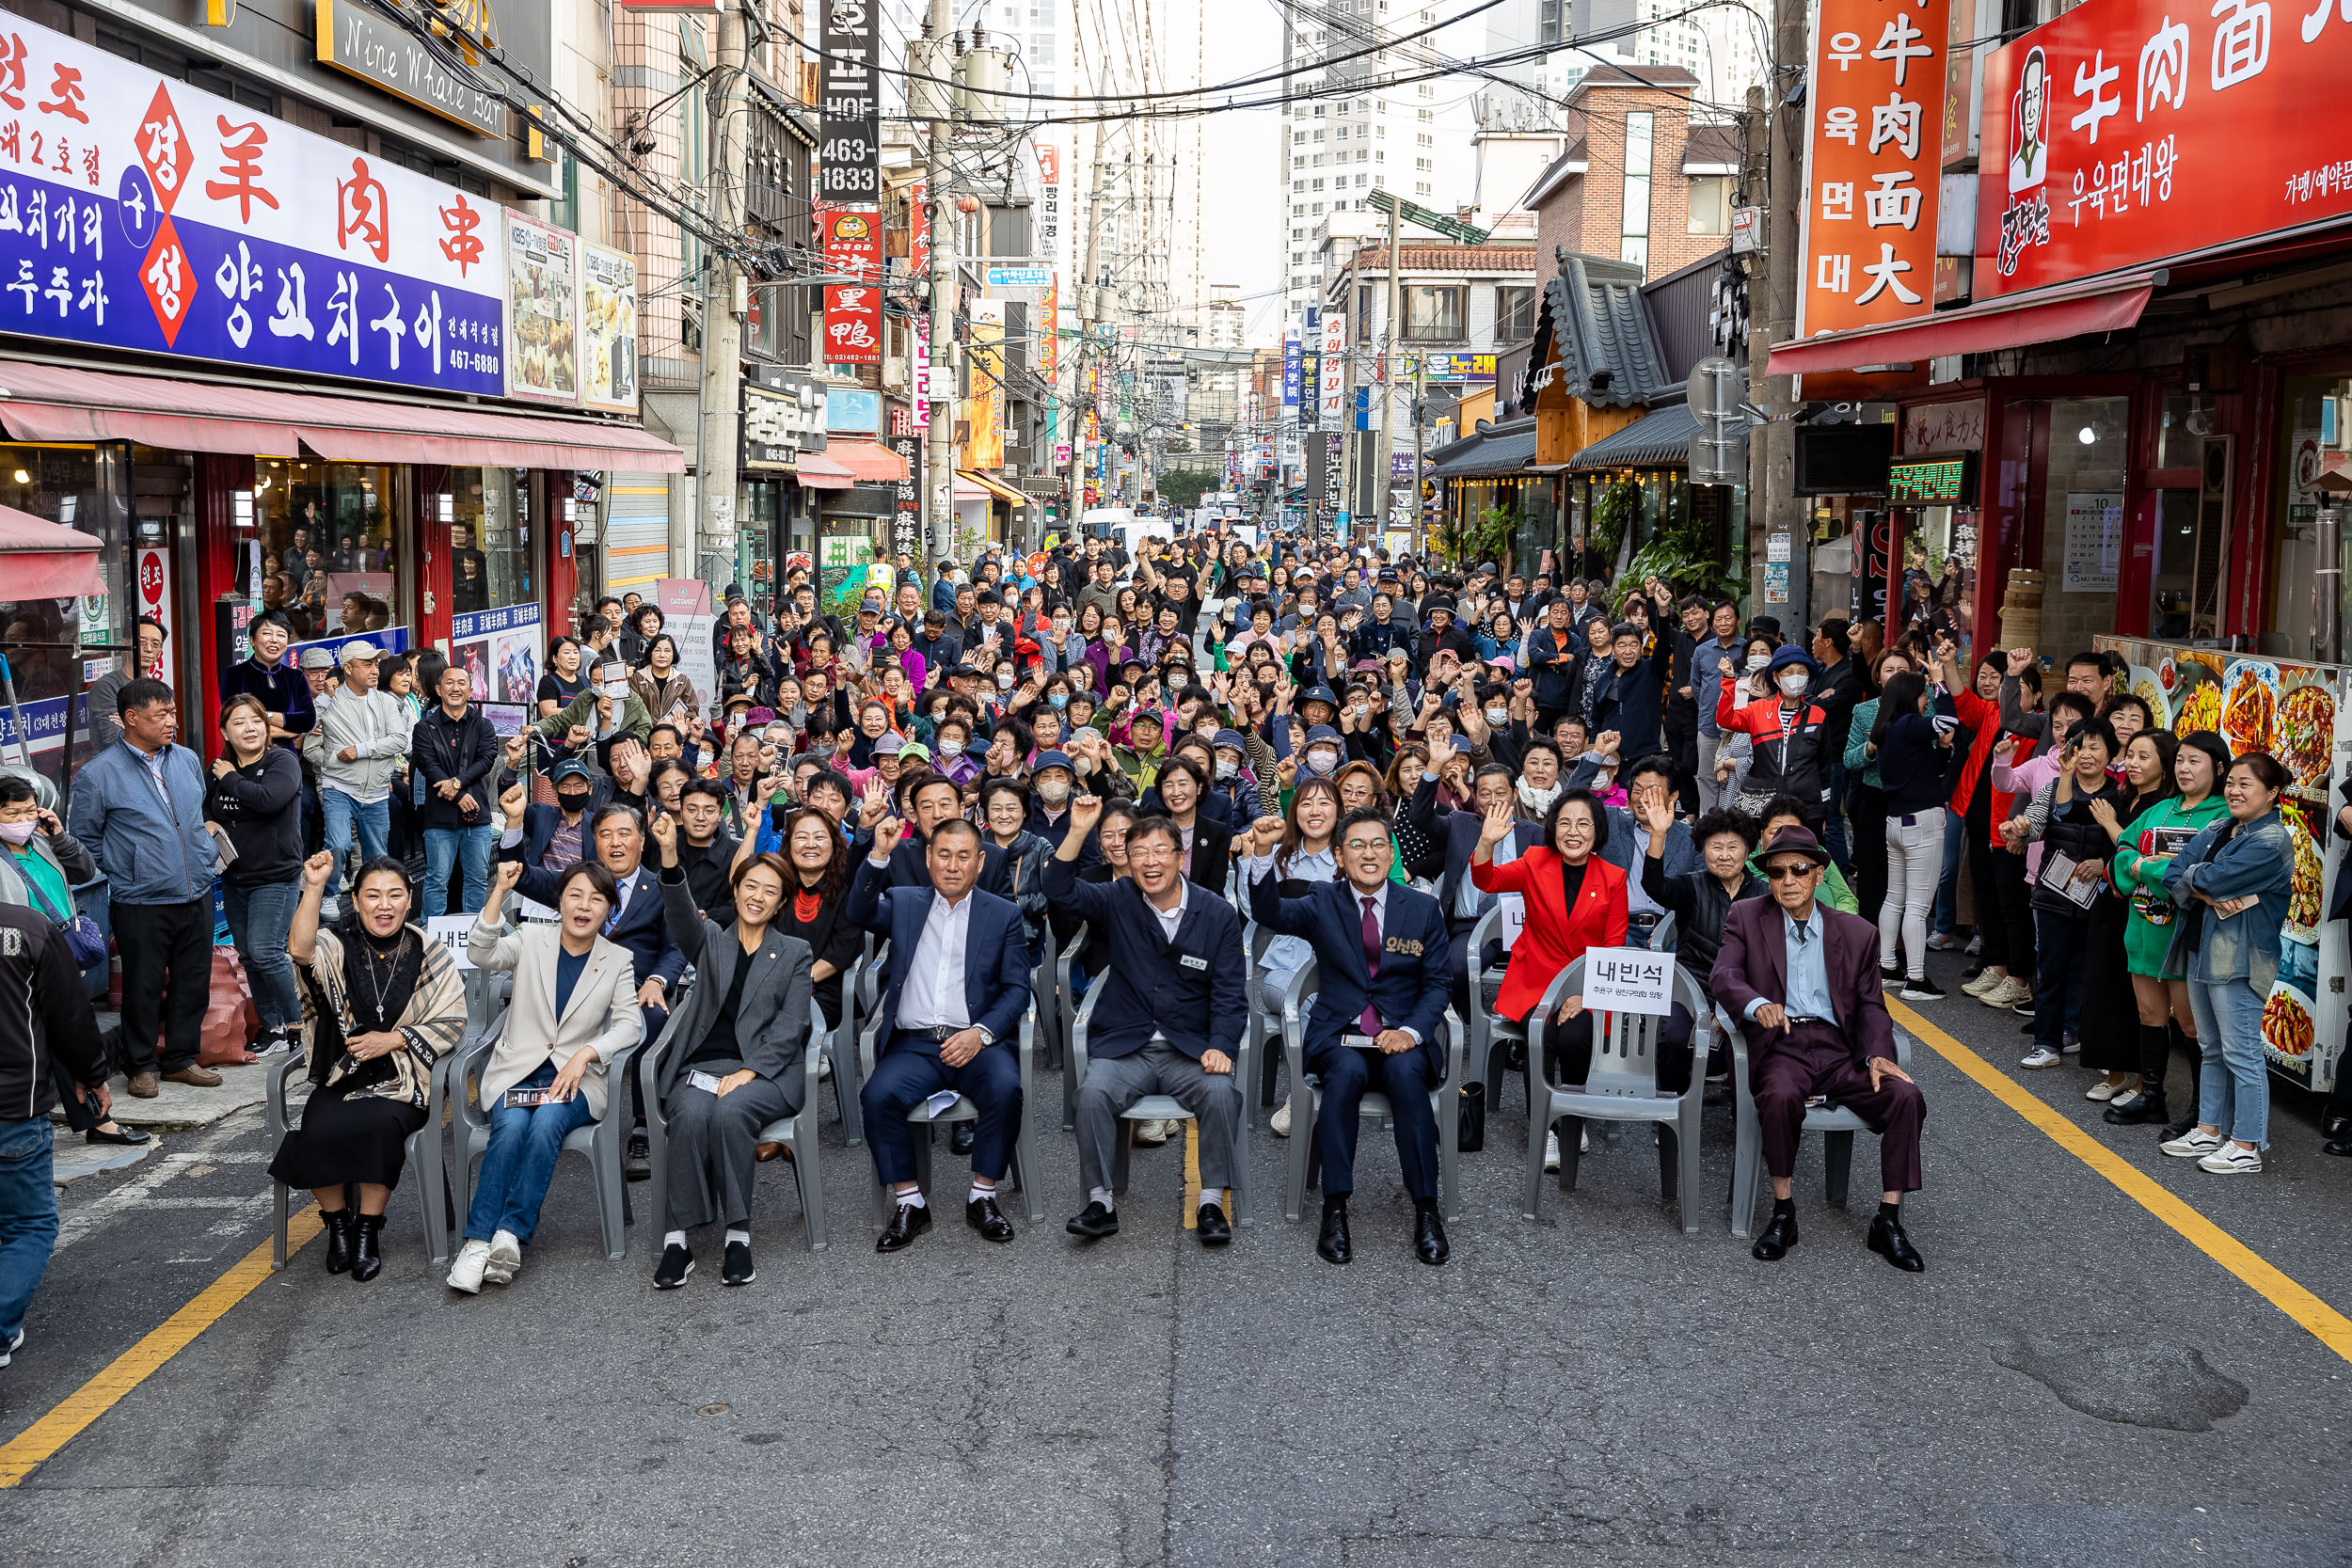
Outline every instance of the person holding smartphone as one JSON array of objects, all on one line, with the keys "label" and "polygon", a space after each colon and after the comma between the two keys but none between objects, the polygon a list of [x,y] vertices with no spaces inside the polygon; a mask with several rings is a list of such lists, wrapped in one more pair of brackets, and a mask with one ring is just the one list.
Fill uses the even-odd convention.
[{"label": "person holding smartphone", "polygon": [[203,810],[206,828],[221,847],[223,900],[232,938],[251,986],[263,1034],[257,1047],[264,1055],[299,1045],[303,1014],[287,937],[302,893],[302,834],[299,816],[300,772],[294,752],[272,744],[271,715],[258,696],[240,694],[228,698],[220,713],[221,752],[210,765]]}]

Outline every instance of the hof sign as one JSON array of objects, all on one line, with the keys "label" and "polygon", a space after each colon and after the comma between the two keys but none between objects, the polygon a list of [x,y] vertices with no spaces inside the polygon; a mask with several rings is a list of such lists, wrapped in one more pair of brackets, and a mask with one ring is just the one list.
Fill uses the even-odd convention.
[{"label": "hof sign", "polygon": [[823,17],[818,198],[820,201],[873,209],[880,202],[879,156],[880,78],[878,47],[879,17],[874,0],[826,0]]},{"label": "hof sign", "polygon": [[1672,1012],[1675,955],[1643,948],[1594,948],[1586,950],[1583,1006],[1589,1010],[1665,1016]]}]

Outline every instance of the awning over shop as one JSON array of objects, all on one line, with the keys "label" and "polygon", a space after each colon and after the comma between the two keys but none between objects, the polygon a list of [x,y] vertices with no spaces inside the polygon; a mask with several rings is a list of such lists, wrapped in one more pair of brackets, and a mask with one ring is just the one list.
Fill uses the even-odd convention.
[{"label": "awning over shop", "polygon": [[960,478],[969,481],[994,497],[1005,500],[1015,506],[1030,505],[1030,498],[993,480],[984,473],[969,470],[959,470]]},{"label": "awning over shop", "polygon": [[244,455],[297,457],[304,447],[326,461],[379,462],[675,473],[684,471],[684,452],[630,424],[432,404],[405,404],[97,372],[72,367],[13,361],[0,364],[0,423],[17,439],[38,441],[124,440],[177,450]]},{"label": "awning over shop", "polygon": [[957,503],[990,501],[993,493],[987,488],[974,482],[967,476],[960,474],[953,486],[953,500]]},{"label": "awning over shop", "polygon": [[1458,443],[1435,467],[1431,476],[1438,481],[1508,475],[1524,471],[1534,460],[1537,436],[1531,420],[1524,428],[1502,431],[1489,429],[1472,443]]},{"label": "awning over shop", "polygon": [[1857,329],[1776,344],[1771,349],[1769,374],[1791,374],[1924,362],[1934,357],[2010,348],[2128,328],[2137,323],[2163,275],[2144,272],[2092,282],[2007,296],[1903,323]]},{"label": "awning over shop", "polygon": [[831,460],[826,453],[802,452],[797,459],[796,476],[802,488],[847,490],[857,481],[851,469]]},{"label": "awning over shop", "polygon": [[897,484],[909,479],[909,466],[901,456],[876,442],[830,438],[822,457],[850,473],[856,483]]},{"label": "awning over shop", "polygon": [[102,542],[97,537],[0,505],[0,580],[12,599],[41,599],[104,594],[107,591],[99,560]]},{"label": "awning over shop", "polygon": [[1585,472],[1641,467],[1687,466],[1691,440],[1696,430],[1696,420],[1687,404],[1675,404],[1652,410],[1631,425],[1581,451],[1566,467],[1569,472]]}]

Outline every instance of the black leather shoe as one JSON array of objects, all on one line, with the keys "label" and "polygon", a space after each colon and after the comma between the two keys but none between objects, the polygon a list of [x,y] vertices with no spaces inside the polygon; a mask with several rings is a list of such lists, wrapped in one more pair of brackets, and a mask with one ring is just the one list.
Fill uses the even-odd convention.
[{"label": "black leather shoe", "polygon": [[969,1156],[975,1145],[977,1124],[968,1120],[952,1124],[950,1140],[950,1152],[957,1156]]},{"label": "black leather shoe", "polygon": [[723,1286],[737,1287],[747,1285],[755,1279],[755,1271],[748,1243],[741,1242],[728,1242],[725,1247],[723,1265]]},{"label": "black leather shoe", "polygon": [[2103,1113],[2103,1119],[2110,1124],[2123,1126],[2164,1123],[2169,1120],[2169,1111],[2164,1095],[2142,1093],[2135,1098],[2129,1105],[2112,1105]]},{"label": "black leather shoe", "polygon": [[2352,1134],[2347,1136],[2331,1139],[2323,1144],[2322,1152],[2327,1155],[2340,1157],[2352,1157]]},{"label": "black leather shoe", "polygon": [[2323,1136],[2330,1140],[2342,1139],[2352,1135],[2352,1112],[2330,1111],[2323,1116],[2322,1129]]},{"label": "black leather shoe", "polygon": [[997,1243],[1009,1243],[1017,1233],[999,1209],[993,1196],[969,1200],[966,1207],[967,1225],[979,1233],[984,1240]]},{"label": "black leather shoe", "polygon": [[1090,1200],[1080,1213],[1068,1221],[1065,1228],[1071,1234],[1092,1240],[1115,1235],[1120,1227],[1116,1212],[1097,1201]]},{"label": "black leather shoe", "polygon": [[1343,1203],[1326,1205],[1316,1249],[1318,1254],[1329,1262],[1344,1265],[1352,1260],[1352,1246],[1349,1233],[1347,1211]]},{"label": "black leather shoe", "polygon": [[1450,1246],[1438,1204],[1433,1201],[1423,1201],[1416,1205],[1415,1238],[1415,1252],[1420,1260],[1426,1265],[1437,1266],[1444,1264],[1450,1256]]},{"label": "black leather shoe", "polygon": [[665,1246],[652,1281],[657,1290],[673,1290],[680,1287],[695,1268],[695,1261],[690,1249],[683,1244],[671,1243]]},{"label": "black leather shoe", "polygon": [[353,1223],[350,1260],[350,1275],[355,1281],[365,1282],[373,1278],[380,1272],[382,1264],[378,1243],[385,1220],[385,1216],[361,1214]]},{"label": "black leather shoe", "polygon": [[322,1213],[322,1224],[325,1245],[325,1267],[329,1274],[343,1274],[350,1270],[353,1241],[353,1212],[348,1209]]},{"label": "black leather shoe", "polygon": [[1199,1208],[1196,1222],[1199,1242],[1203,1247],[1221,1246],[1230,1243],[1232,1236],[1232,1227],[1220,1204],[1211,1203]]},{"label": "black leather shoe", "polygon": [[1905,1272],[1916,1273],[1925,1271],[1924,1259],[1910,1242],[1899,1221],[1880,1215],[1873,1218],[1867,1239],[1868,1248],[1884,1258],[1889,1264]]},{"label": "black leather shoe", "polygon": [[898,1204],[888,1225],[877,1241],[876,1251],[887,1253],[905,1248],[923,1231],[930,1227],[932,1217],[927,1205]]},{"label": "black leather shoe", "polygon": [[1758,1260],[1778,1261],[1798,1240],[1798,1227],[1793,1210],[1775,1210],[1766,1228],[1758,1237],[1752,1247],[1752,1256]]},{"label": "black leather shoe", "polygon": [[[119,1145],[134,1147],[149,1143],[151,1135],[144,1131],[123,1127],[120,1123],[110,1122],[88,1130],[85,1133],[87,1143],[94,1145]],[[113,1131],[105,1131],[109,1125]]]}]

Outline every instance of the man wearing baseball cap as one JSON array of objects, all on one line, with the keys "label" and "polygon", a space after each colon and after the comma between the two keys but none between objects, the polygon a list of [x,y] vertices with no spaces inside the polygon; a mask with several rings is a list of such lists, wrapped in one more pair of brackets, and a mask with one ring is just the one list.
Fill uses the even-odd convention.
[{"label": "man wearing baseball cap", "polygon": [[389,798],[394,773],[405,760],[413,732],[403,703],[376,687],[380,652],[373,642],[359,641],[342,644],[337,655],[342,679],[302,748],[319,773],[326,847],[335,858],[326,891],[334,897],[356,835],[361,861],[389,852]]}]

